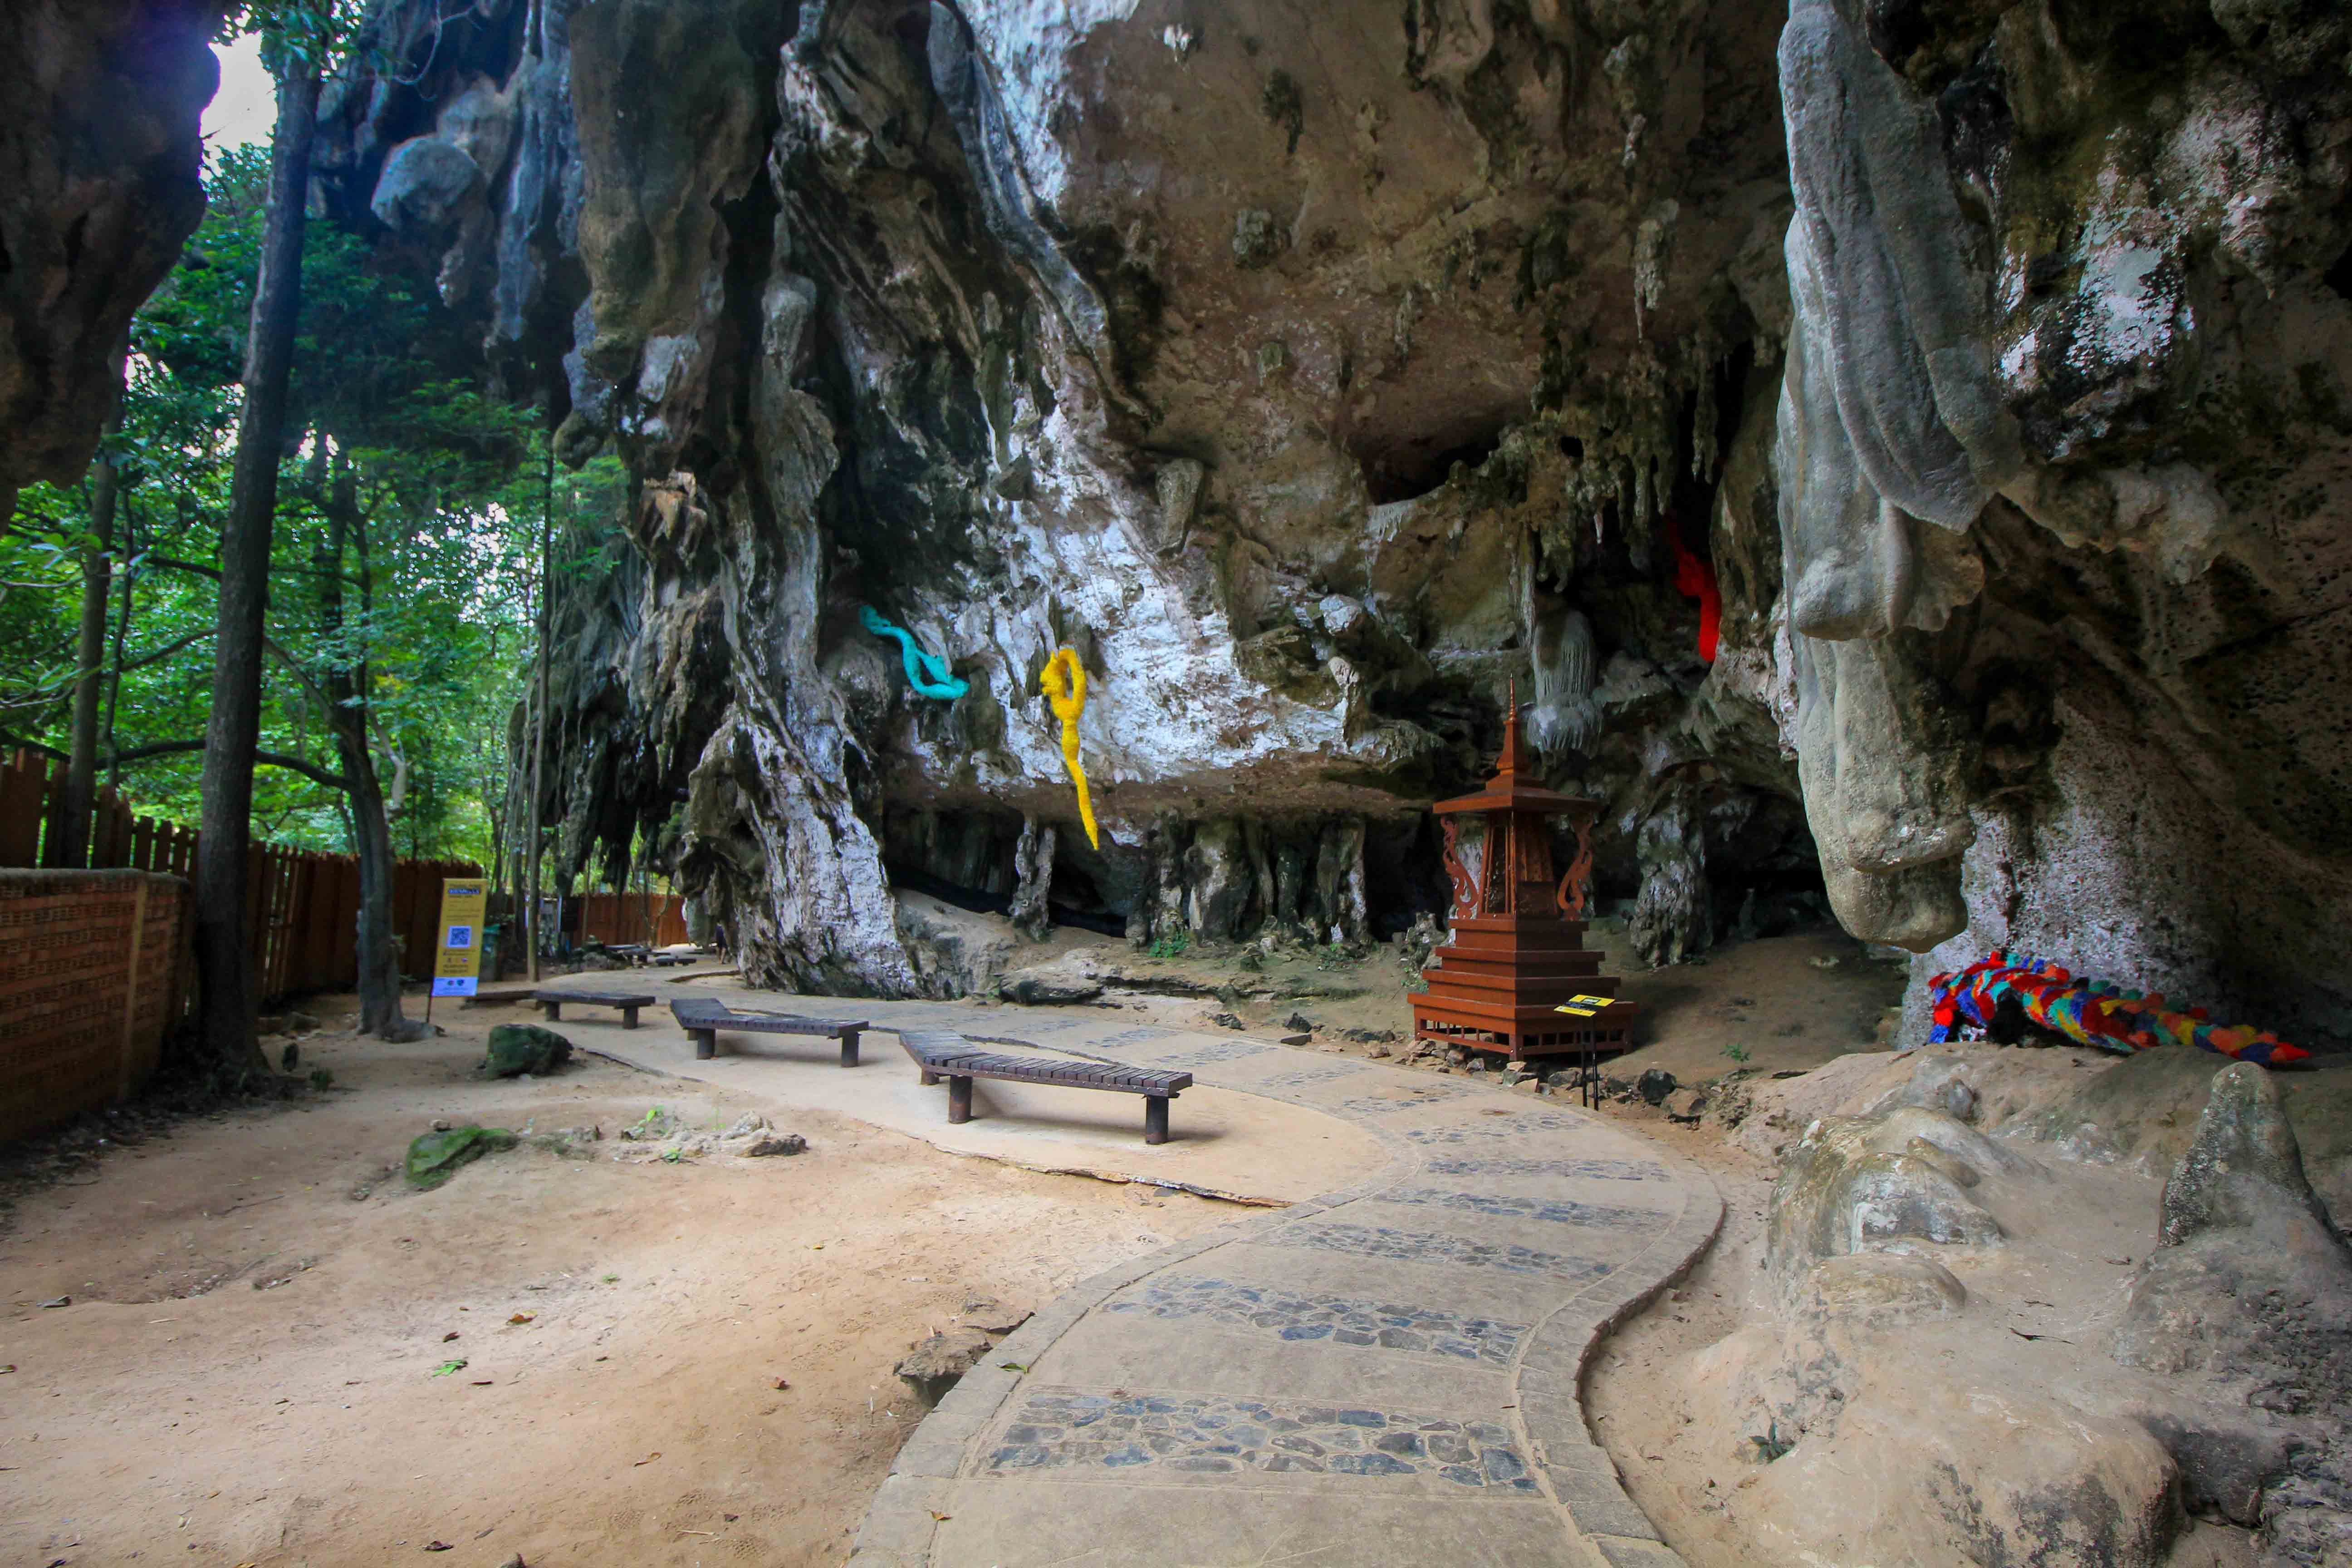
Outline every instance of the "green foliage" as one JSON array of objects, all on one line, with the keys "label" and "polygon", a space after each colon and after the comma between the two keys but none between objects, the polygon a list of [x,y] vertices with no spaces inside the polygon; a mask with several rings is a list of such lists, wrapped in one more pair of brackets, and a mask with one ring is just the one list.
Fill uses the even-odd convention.
[{"label": "green foliage", "polygon": [[1722,1054],[1736,1063],[1743,1064],[1750,1059],[1750,1053],[1744,1044],[1736,1041],[1722,1047]]},{"label": "green foliage", "polygon": [[[535,416],[436,369],[478,358],[453,315],[347,234],[315,221],[306,234],[303,310],[289,399],[300,442],[283,458],[273,552],[262,747],[339,776],[331,692],[347,681],[384,790],[398,796],[391,819],[396,853],[489,858],[507,796],[508,730],[530,660],[545,461]],[[245,342],[266,212],[268,152],[250,146],[219,154],[207,170],[208,214],[172,275],[133,320],[121,427],[101,447],[120,478],[107,649],[100,666],[100,769],[142,813],[192,823],[209,694],[217,544],[230,495]],[[0,742],[66,750],[84,564],[96,550],[90,485],[27,487],[0,530]],[[278,766],[257,773],[256,836],[320,849],[352,848],[349,800],[339,787]],[[613,521],[624,496],[616,465],[608,458],[552,491],[568,567],[593,571],[626,546]],[[231,21],[293,51],[340,48],[359,7],[337,0],[245,5]]]},{"label": "green foliage", "polygon": [[1170,960],[1180,958],[1187,952],[1191,944],[1190,933],[1180,929],[1154,940],[1147,951],[1147,956],[1154,959]]}]

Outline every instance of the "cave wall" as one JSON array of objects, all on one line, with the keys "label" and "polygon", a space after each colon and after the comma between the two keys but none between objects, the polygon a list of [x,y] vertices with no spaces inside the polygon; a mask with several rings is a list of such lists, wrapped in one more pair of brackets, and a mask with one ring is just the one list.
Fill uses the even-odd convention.
[{"label": "cave wall", "polygon": [[[1772,117],[1774,18],[1694,4],[1620,15],[1441,5],[1309,17],[1132,6],[492,2],[438,29],[426,5],[384,4],[373,26],[415,83],[352,86],[331,100],[322,199],[478,321],[496,374],[550,395],[567,459],[614,448],[642,480],[626,519],[640,558],[568,607],[551,796],[575,873],[677,814],[677,870],[728,922],[759,978],[892,992],[919,986],[889,917],[891,866],[946,882],[935,847],[1054,828],[1060,883],[1138,937],[1377,937],[1443,900],[1422,807],[1481,778],[1512,686],[1537,700],[1554,780],[1605,797],[1603,889],[1632,905],[1664,853],[1697,900],[1651,922],[1660,952],[1695,952],[1736,919],[1749,870],[1810,861],[1786,721],[1773,716],[1769,427],[1786,307],[1777,274],[1789,197]],[[1037,672],[1065,645],[1089,671],[1082,746],[1104,842],[1086,844]],[[856,612],[870,604],[948,662],[971,691],[950,703],[918,698]],[[1674,588],[1670,526],[1726,583],[1724,652],[1698,659],[1696,605]],[[1725,899],[1705,880],[1711,818]]]},{"label": "cave wall", "polygon": [[81,479],[118,398],[131,315],[163,279],[203,216],[199,120],[217,84],[217,65],[205,44],[222,16],[221,0],[14,0],[0,11],[0,58],[10,61],[12,87],[0,107],[0,515],[6,515],[21,485],[38,480],[68,485]]},{"label": "cave wall", "polygon": [[1780,407],[1778,463],[1804,794],[1832,898],[1849,930],[1923,952],[1917,980],[2005,942],[2312,1038],[2344,1043],[2352,976],[2341,937],[2352,910],[2346,693],[2330,653],[2349,626],[2347,378],[2352,378],[2352,216],[2345,206],[2352,34],[2337,9],[2235,4],[1933,5],[1798,0],[1779,55],[1797,213],[1787,243],[1795,319]]},{"label": "cave wall", "polygon": [[[758,978],[890,992],[923,985],[891,912],[891,868],[1033,904],[1050,888],[1138,936],[1370,935],[1436,898],[1417,814],[1479,776],[1515,687],[1552,782],[1604,801],[1598,874],[1654,956],[1686,955],[1821,887],[1848,930],[1919,951],[1918,977],[2005,941],[2324,1039],[2340,1036],[2347,974],[2343,564],[2352,321],[2345,21],[2329,9],[2260,0],[1797,0],[1786,15],[1698,0],[1423,0],[1293,11],[1159,1],[485,0],[451,18],[421,0],[382,0],[369,26],[399,79],[352,79],[328,94],[314,199],[477,327],[493,381],[549,405],[568,462],[610,448],[630,464],[629,557],[567,603],[551,797],[579,873],[645,832],[730,926]],[[1067,645],[1091,678],[1082,740],[1105,841],[1085,845],[1037,671]],[[857,612],[873,605],[970,683],[952,702],[918,698]],[[1706,561],[1721,591],[1720,645],[1702,661],[1681,556]],[[87,436],[96,410],[80,361],[37,415]],[[94,296],[68,318],[108,335]]]}]

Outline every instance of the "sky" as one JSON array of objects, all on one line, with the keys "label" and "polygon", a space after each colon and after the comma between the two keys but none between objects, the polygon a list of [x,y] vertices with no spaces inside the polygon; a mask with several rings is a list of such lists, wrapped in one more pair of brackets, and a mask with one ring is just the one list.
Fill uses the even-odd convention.
[{"label": "sky", "polygon": [[270,141],[275,117],[274,83],[259,58],[259,42],[257,35],[244,34],[228,45],[214,47],[221,68],[221,87],[202,116],[202,130],[209,147],[219,149]]}]

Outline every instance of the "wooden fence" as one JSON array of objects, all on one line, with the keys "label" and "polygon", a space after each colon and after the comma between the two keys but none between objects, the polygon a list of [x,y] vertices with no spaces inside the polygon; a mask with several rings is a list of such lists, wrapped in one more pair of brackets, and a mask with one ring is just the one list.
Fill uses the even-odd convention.
[{"label": "wooden fence", "polygon": [[[248,853],[247,900],[249,940],[258,994],[266,1003],[302,992],[353,989],[357,984],[356,921],[359,900],[358,865],[352,858],[257,843]],[[60,867],[65,863],[63,764],[21,750],[12,758],[0,758],[0,868]],[[139,816],[110,788],[100,788],[93,815],[88,865],[92,868],[124,868],[192,877],[199,835],[194,829]],[[483,875],[473,862],[404,859],[395,864],[393,892],[393,926],[401,944],[403,973],[415,977],[430,973],[443,879]]]},{"label": "wooden fence", "polygon": [[[575,898],[578,913],[577,941],[598,942],[610,945],[646,943],[658,947],[688,942],[681,896],[674,893],[648,896],[637,893],[590,892]],[[649,904],[652,919],[647,921]]]}]

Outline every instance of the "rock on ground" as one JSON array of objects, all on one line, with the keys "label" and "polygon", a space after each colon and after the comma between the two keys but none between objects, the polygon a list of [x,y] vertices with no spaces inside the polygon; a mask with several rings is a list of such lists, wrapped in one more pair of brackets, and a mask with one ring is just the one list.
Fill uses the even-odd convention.
[{"label": "rock on ground", "polygon": [[543,1027],[527,1025],[500,1025],[491,1027],[486,1044],[486,1055],[478,1070],[487,1078],[509,1078],[523,1074],[542,1075],[561,1067],[571,1058],[573,1048],[567,1037]]}]

